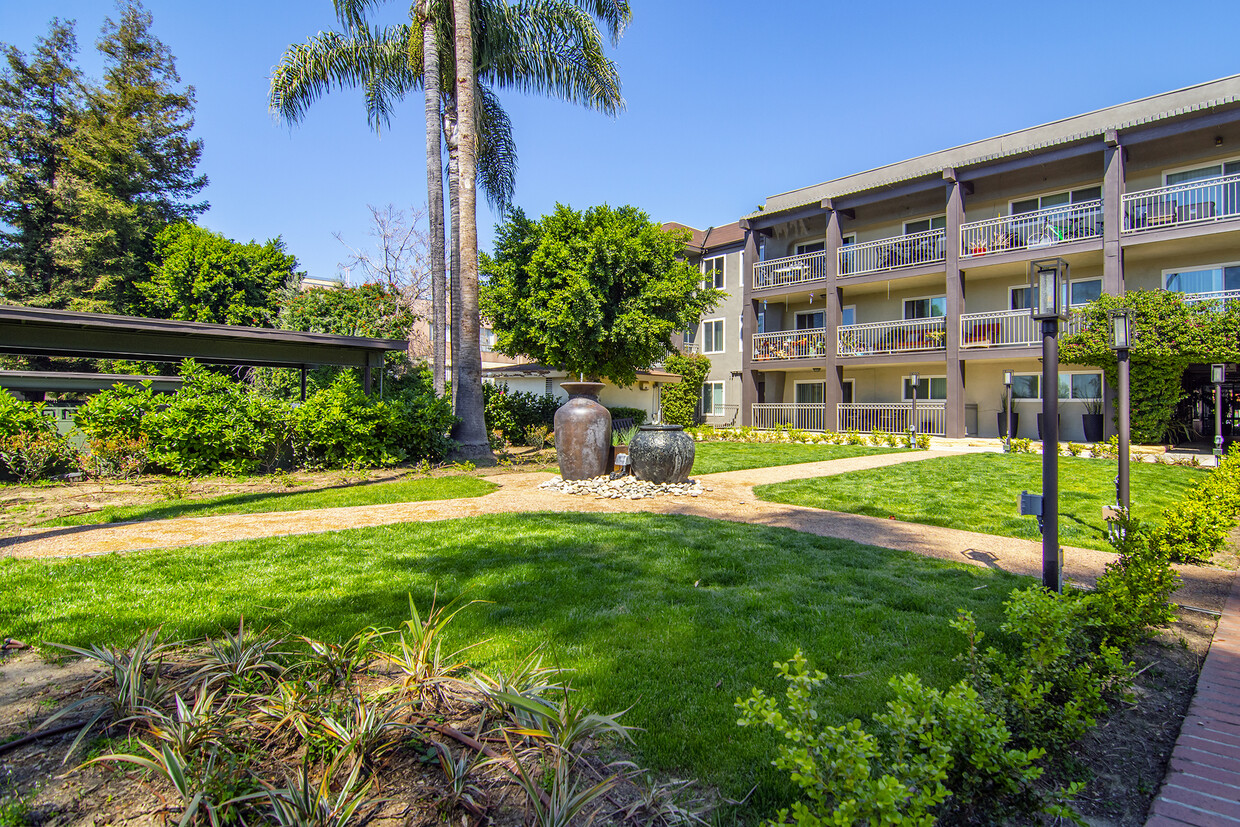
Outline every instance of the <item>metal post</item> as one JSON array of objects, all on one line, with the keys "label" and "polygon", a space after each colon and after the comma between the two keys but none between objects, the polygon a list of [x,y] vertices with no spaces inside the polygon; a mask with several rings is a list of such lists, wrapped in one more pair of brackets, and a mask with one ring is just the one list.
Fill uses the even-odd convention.
[{"label": "metal post", "polygon": [[917,384],[912,384],[912,400],[911,411],[910,428],[915,442],[918,431],[917,412],[918,391]]},{"label": "metal post", "polygon": [[1118,406],[1119,423],[1118,432],[1119,439],[1118,476],[1117,484],[1118,504],[1126,510],[1131,510],[1129,477],[1130,452],[1130,371],[1129,350],[1125,348],[1117,351],[1118,369],[1118,391],[1119,395]]},{"label": "metal post", "polygon": [[1215,419],[1214,454],[1218,457],[1220,462],[1223,455],[1223,424],[1222,410],[1223,406],[1222,383],[1216,383],[1214,404],[1215,408]]},{"label": "metal post", "polygon": [[306,401],[307,381],[307,369],[305,365],[302,365],[300,372],[300,401],[304,403]]},{"label": "metal post", "polygon": [[1011,442],[1013,437],[1012,430],[1012,406],[1013,402],[1012,393],[1012,384],[1007,382],[1005,391],[1006,393],[1006,451],[1011,454]]},{"label": "metal post", "polygon": [[1043,357],[1042,390],[1043,402],[1042,452],[1043,456],[1043,548],[1042,581],[1044,587],[1055,592],[1062,592],[1062,551],[1058,542],[1058,446],[1059,438],[1058,415],[1058,346],[1057,337],[1059,322],[1057,318],[1042,319]]}]

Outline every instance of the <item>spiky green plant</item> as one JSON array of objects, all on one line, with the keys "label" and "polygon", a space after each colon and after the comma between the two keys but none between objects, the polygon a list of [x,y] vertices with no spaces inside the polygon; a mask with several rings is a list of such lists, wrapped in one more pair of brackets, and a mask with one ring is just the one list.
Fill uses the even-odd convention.
[{"label": "spiky green plant", "polygon": [[279,658],[281,654],[276,648],[283,642],[279,639],[267,637],[264,631],[247,639],[243,615],[239,623],[238,631],[235,635],[226,629],[222,629],[220,638],[206,638],[207,652],[191,661],[198,668],[190,680],[200,680],[209,688],[221,682],[233,683],[253,678],[264,680],[278,679],[286,670]]},{"label": "spiky green plant", "polygon": [[[520,757],[505,733],[505,739],[517,772],[516,780],[526,794],[535,826],[540,827],[568,827],[589,807],[601,798],[616,785],[618,778],[614,775],[587,787],[571,769],[568,756],[556,752],[549,775],[550,788],[546,790],[541,782],[542,774],[535,778]],[[597,811],[590,815],[585,823],[590,824],[597,815]]]},{"label": "spiky green plant", "polygon": [[217,743],[226,736],[227,727],[215,705],[217,692],[199,692],[192,704],[187,704],[180,694],[174,694],[174,710],[171,715],[159,709],[148,709],[144,717],[151,732],[158,740],[171,746],[179,755],[191,756],[205,745]]},{"label": "spiky green plant", "polygon": [[373,629],[366,629],[355,634],[342,644],[316,640],[305,636],[298,637],[309,647],[309,656],[295,665],[305,674],[316,676],[332,688],[351,686],[357,672],[363,669],[374,655],[376,643],[382,634]]},{"label": "spiky green plant", "polygon": [[269,822],[280,827],[344,827],[352,817],[364,808],[379,804],[382,799],[367,799],[366,795],[374,783],[373,779],[360,783],[360,764],[356,763],[335,794],[331,790],[330,783],[335,767],[333,762],[323,774],[319,783],[315,784],[305,767],[298,768],[292,776],[286,778],[286,787],[277,788],[264,782],[269,809],[266,815]]},{"label": "spiky green plant", "polygon": [[[508,694],[528,697],[541,698],[554,691],[562,691],[565,685],[556,679],[570,670],[557,667],[545,667],[541,656],[536,649],[528,655],[508,673],[496,668],[494,677],[476,670],[472,676],[474,683],[490,699],[497,694]],[[493,701],[497,709],[503,705]]]},{"label": "spiky green plant", "polygon": [[562,753],[573,754],[579,742],[610,733],[632,743],[631,732],[638,728],[623,725],[617,720],[624,712],[607,715],[592,713],[573,703],[569,692],[565,689],[558,703],[553,704],[544,699],[508,693],[494,693],[489,696],[510,711],[516,726],[507,731],[514,734],[532,738],[555,747]]},{"label": "spiky green plant", "polygon": [[460,612],[469,606],[483,601],[473,600],[458,606],[461,596],[443,606],[437,606],[437,588],[427,616],[422,618],[410,594],[408,598],[411,617],[397,630],[396,652],[382,653],[383,658],[400,670],[403,675],[402,686],[406,691],[424,700],[432,690],[441,694],[440,686],[443,682],[461,673],[466,666],[456,659],[463,652],[472,647],[465,647],[445,657],[442,652],[443,631]]},{"label": "spiky green plant", "polygon": [[349,699],[347,714],[334,716],[324,715],[319,722],[320,731],[339,746],[338,761],[347,756],[352,757],[355,766],[368,765],[376,758],[391,750],[398,742],[401,733],[416,729],[415,725],[399,718],[411,704],[407,702],[396,703],[370,702],[353,694]]}]

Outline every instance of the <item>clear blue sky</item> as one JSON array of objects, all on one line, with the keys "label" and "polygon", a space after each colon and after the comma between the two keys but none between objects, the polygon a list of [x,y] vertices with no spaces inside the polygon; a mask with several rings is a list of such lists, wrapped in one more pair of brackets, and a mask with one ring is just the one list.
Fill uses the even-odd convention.
[{"label": "clear blue sky", "polygon": [[[1240,26],[1240,3],[1044,1],[1036,4],[892,2],[633,0],[634,22],[612,55],[620,67],[627,110],[614,120],[555,101],[505,95],[520,154],[516,202],[534,217],[550,211],[558,200],[579,208],[603,202],[638,205],[658,221],[674,220],[702,228],[732,222],[772,194],[996,134],[1239,72],[1235,35]],[[361,97],[351,90],[333,93],[314,106],[304,124],[291,128],[277,122],[266,108],[268,77],[284,48],[334,24],[331,0],[145,0],[155,19],[154,31],[175,54],[182,79],[198,89],[196,133],[206,144],[200,168],[212,181],[205,194],[212,206],[200,223],[240,240],[281,236],[311,276],[333,276],[346,252],[331,235],[338,230],[354,245],[366,242],[369,204],[425,204],[421,99],[407,102],[380,139],[367,128]],[[108,0],[0,0],[0,40],[28,50],[53,15],[77,20],[83,67],[97,77],[99,62],[92,45],[112,5]],[[479,217],[481,245],[489,248],[495,217],[482,206]],[[392,0],[391,15],[407,11],[411,0]]]}]

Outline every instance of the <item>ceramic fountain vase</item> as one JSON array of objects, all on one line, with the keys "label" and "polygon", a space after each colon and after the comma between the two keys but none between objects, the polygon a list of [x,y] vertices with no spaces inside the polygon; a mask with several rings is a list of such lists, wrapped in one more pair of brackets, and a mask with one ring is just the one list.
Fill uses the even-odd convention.
[{"label": "ceramic fountain vase", "polygon": [[560,385],[571,397],[555,411],[554,424],[556,455],[563,480],[589,479],[607,474],[611,471],[609,464],[612,433],[610,412],[598,401],[597,394],[604,384],[593,382],[565,382]]},{"label": "ceramic fountain vase", "polygon": [[695,442],[679,425],[642,425],[630,443],[629,455],[634,474],[640,480],[661,484],[666,483],[683,483],[688,480],[695,456]]}]

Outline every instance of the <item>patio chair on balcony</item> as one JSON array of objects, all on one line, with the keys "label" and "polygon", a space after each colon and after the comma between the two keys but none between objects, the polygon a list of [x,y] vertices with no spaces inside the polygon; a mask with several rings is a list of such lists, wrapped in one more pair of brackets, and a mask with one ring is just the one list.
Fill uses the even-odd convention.
[{"label": "patio chair on balcony", "polygon": [[1151,202],[1147,208],[1144,217],[1144,226],[1154,227],[1174,224],[1177,219],[1177,202],[1173,200]]},{"label": "patio chair on balcony", "polygon": [[1190,204],[1179,207],[1176,212],[1177,220],[1182,222],[1195,221],[1214,217],[1216,213],[1215,205],[1215,201],[1206,201],[1204,202]]}]

